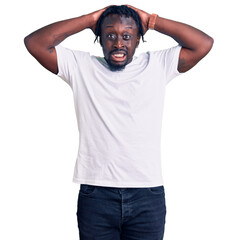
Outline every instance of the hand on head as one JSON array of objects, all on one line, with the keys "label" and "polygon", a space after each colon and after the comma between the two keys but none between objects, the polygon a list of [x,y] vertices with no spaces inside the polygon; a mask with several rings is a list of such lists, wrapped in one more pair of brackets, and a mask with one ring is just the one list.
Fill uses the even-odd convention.
[{"label": "hand on head", "polygon": [[144,11],[130,5],[125,5],[131,8],[136,11],[139,15],[141,19],[144,32],[144,35],[148,30],[148,25],[151,14],[148,13]]},{"label": "hand on head", "polygon": [[[151,15],[146,12],[135,7],[130,5],[125,5],[128,7],[132,9],[138,13],[141,19],[143,28],[144,34],[148,31],[148,26],[149,20]],[[95,33],[96,25],[98,20],[101,15],[105,10],[114,5],[110,5],[102,9],[96,11],[92,13],[92,26],[90,27],[93,32]],[[119,6],[118,4],[117,6]]]}]

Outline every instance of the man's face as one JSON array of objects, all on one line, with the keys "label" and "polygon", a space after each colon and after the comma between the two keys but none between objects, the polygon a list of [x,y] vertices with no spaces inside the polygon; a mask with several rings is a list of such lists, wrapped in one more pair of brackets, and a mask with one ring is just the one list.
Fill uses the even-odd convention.
[{"label": "man's face", "polygon": [[109,65],[110,69],[114,71],[122,70],[127,64],[131,62],[136,48],[139,44],[140,38],[138,35],[138,29],[135,22],[133,18],[124,16],[120,17],[120,15],[116,14],[109,14],[104,20],[101,26],[101,35],[100,42],[103,49],[103,52],[105,59]]}]

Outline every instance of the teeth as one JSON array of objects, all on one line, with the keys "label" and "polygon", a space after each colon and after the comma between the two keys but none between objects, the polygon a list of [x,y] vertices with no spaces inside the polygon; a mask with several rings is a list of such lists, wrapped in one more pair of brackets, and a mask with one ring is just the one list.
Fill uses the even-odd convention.
[{"label": "teeth", "polygon": [[124,56],[124,54],[114,54],[115,57],[119,57],[119,58]]}]

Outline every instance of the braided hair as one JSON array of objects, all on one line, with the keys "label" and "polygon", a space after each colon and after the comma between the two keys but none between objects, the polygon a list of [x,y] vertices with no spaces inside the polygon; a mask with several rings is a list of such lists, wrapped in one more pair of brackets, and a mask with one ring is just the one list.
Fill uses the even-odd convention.
[{"label": "braided hair", "polygon": [[118,6],[114,5],[108,8],[102,13],[97,22],[95,32],[96,37],[94,42],[98,41],[98,37],[101,37],[101,26],[103,22],[104,18],[110,14],[117,14],[121,16],[121,18],[124,14],[127,18],[131,17],[133,18],[137,26],[138,30],[138,36],[140,36],[142,37],[142,41],[145,42],[144,39],[144,33],[142,24],[141,19],[139,15],[136,11],[131,8],[130,8],[125,5]]}]

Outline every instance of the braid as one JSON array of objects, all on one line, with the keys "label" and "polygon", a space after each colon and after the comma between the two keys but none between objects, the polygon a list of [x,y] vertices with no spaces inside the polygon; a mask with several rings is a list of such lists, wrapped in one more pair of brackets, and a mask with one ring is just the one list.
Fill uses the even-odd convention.
[{"label": "braid", "polygon": [[102,13],[97,22],[95,32],[96,37],[94,42],[96,42],[101,35],[101,25],[103,22],[104,18],[110,14],[117,14],[121,16],[121,18],[124,14],[127,18],[131,17],[133,18],[137,26],[138,30],[138,36],[140,36],[142,37],[142,41],[145,42],[144,39],[144,33],[142,25],[141,19],[138,13],[131,8],[130,8],[125,5],[117,6],[114,5],[108,8]]}]

